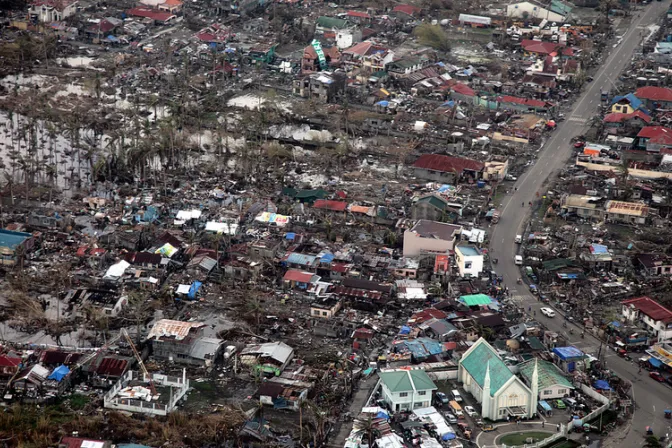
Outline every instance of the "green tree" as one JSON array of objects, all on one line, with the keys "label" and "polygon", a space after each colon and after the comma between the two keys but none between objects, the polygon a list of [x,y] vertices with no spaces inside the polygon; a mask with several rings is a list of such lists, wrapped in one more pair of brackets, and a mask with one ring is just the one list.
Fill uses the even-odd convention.
[{"label": "green tree", "polygon": [[422,45],[430,46],[436,50],[444,52],[449,52],[451,48],[447,35],[441,27],[437,25],[423,24],[414,29],[414,34]]}]

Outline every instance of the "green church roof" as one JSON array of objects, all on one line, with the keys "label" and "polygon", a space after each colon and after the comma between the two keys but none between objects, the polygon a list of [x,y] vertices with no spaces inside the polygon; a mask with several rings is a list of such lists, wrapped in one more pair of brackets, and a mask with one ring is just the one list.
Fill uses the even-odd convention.
[{"label": "green church roof", "polygon": [[469,353],[461,359],[460,363],[464,369],[468,372],[480,387],[483,388],[486,370],[488,365],[490,370],[490,395],[494,396],[499,389],[505,385],[514,375],[493,349],[486,341],[482,339],[476,342],[478,345]]}]

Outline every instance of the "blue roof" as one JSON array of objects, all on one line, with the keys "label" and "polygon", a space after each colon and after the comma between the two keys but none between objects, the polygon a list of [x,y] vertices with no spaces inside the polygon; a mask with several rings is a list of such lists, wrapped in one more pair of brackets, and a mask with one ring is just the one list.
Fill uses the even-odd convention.
[{"label": "blue roof", "polygon": [[591,249],[592,253],[597,254],[606,254],[608,253],[608,249],[606,245],[595,244],[591,244]]},{"label": "blue roof", "polygon": [[650,112],[647,110],[642,101],[633,94],[629,93],[630,94],[616,96],[612,99],[611,106],[623,100],[625,100],[629,103],[632,108],[636,110],[640,110],[646,114],[650,116]]},{"label": "blue roof", "polygon": [[13,231],[2,229],[0,229],[0,247],[5,247],[13,250],[22,243],[33,236],[30,233]]},{"label": "blue roof", "polygon": [[335,257],[333,254],[329,253],[325,253],[321,255],[320,262],[329,263],[333,261]]},{"label": "blue roof", "polygon": [[580,360],[585,356],[583,352],[577,348],[573,346],[568,346],[566,347],[557,347],[553,349],[553,353],[557,355],[561,359],[565,361],[579,358]]},{"label": "blue roof", "polygon": [[436,340],[429,338],[418,338],[411,341],[405,341],[404,345],[411,353],[415,358],[425,358],[434,355],[440,354],[444,352],[444,348],[442,344]]},{"label": "blue roof", "polygon": [[297,235],[293,232],[289,232],[285,235],[285,239],[290,240],[294,240],[296,236]]},{"label": "blue roof", "polygon": [[649,362],[653,367],[658,368],[662,366],[662,362],[661,361],[657,359],[652,357],[653,358],[649,358]]},{"label": "blue roof", "polygon": [[310,266],[315,262],[316,257],[312,255],[309,255],[297,253],[292,253],[287,257],[287,262],[289,263],[301,265]]}]

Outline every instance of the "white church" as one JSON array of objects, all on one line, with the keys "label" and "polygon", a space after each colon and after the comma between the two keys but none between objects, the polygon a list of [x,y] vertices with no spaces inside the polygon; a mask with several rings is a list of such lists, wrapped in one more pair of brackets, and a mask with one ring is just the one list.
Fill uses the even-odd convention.
[{"label": "white church", "polygon": [[525,417],[529,418],[536,414],[538,399],[538,369],[535,365],[530,389],[521,379],[514,375],[495,350],[485,339],[480,338],[471,348],[464,353],[459,363],[458,374],[458,381],[463,384],[464,389],[475,397],[482,407],[481,413],[483,417],[495,421],[508,418]]}]

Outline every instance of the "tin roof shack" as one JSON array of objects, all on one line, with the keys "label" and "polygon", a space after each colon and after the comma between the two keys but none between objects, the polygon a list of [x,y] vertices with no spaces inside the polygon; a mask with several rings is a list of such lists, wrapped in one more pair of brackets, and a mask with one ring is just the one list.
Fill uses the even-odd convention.
[{"label": "tin roof shack", "polygon": [[650,214],[651,210],[646,204],[610,200],[606,203],[607,218],[609,221],[635,224],[645,224]]},{"label": "tin roof shack", "polygon": [[48,369],[38,363],[30,367],[27,367],[20,371],[11,382],[10,387],[18,394],[30,399],[37,399],[42,391],[43,385],[50,373]]},{"label": "tin roof shack", "polygon": [[294,353],[294,349],[282,342],[271,342],[262,344],[251,344],[246,346],[240,353],[240,360],[241,364],[255,371],[268,376],[279,376],[293,357]]},{"label": "tin roof shack", "polygon": [[340,285],[333,288],[330,292],[350,300],[350,306],[356,309],[371,311],[376,311],[382,307],[392,298],[393,286],[363,279],[345,278]]},{"label": "tin roof shack", "polygon": [[0,229],[0,265],[5,266],[14,266],[22,258],[24,254],[32,249],[35,244],[35,240],[32,234],[24,232],[20,232],[2,229]]},{"label": "tin roof shack", "polygon": [[93,386],[106,389],[111,387],[116,382],[125,374],[133,362],[133,358],[129,357],[124,357],[116,355],[104,356],[106,357],[99,356],[95,357],[90,363],[82,369],[88,373],[90,382]]},{"label": "tin roof shack", "polygon": [[204,367],[210,366],[220,353],[223,346],[224,340],[204,336],[205,324],[201,322],[185,322],[166,319],[161,319],[152,328],[147,339],[152,342],[153,354],[155,358]]},{"label": "tin roof shack", "polygon": [[302,402],[307,399],[311,387],[310,383],[287,380],[283,378],[275,377],[263,383],[257,392],[258,397],[261,404],[272,406],[276,409],[288,409],[294,411],[298,411]]}]

